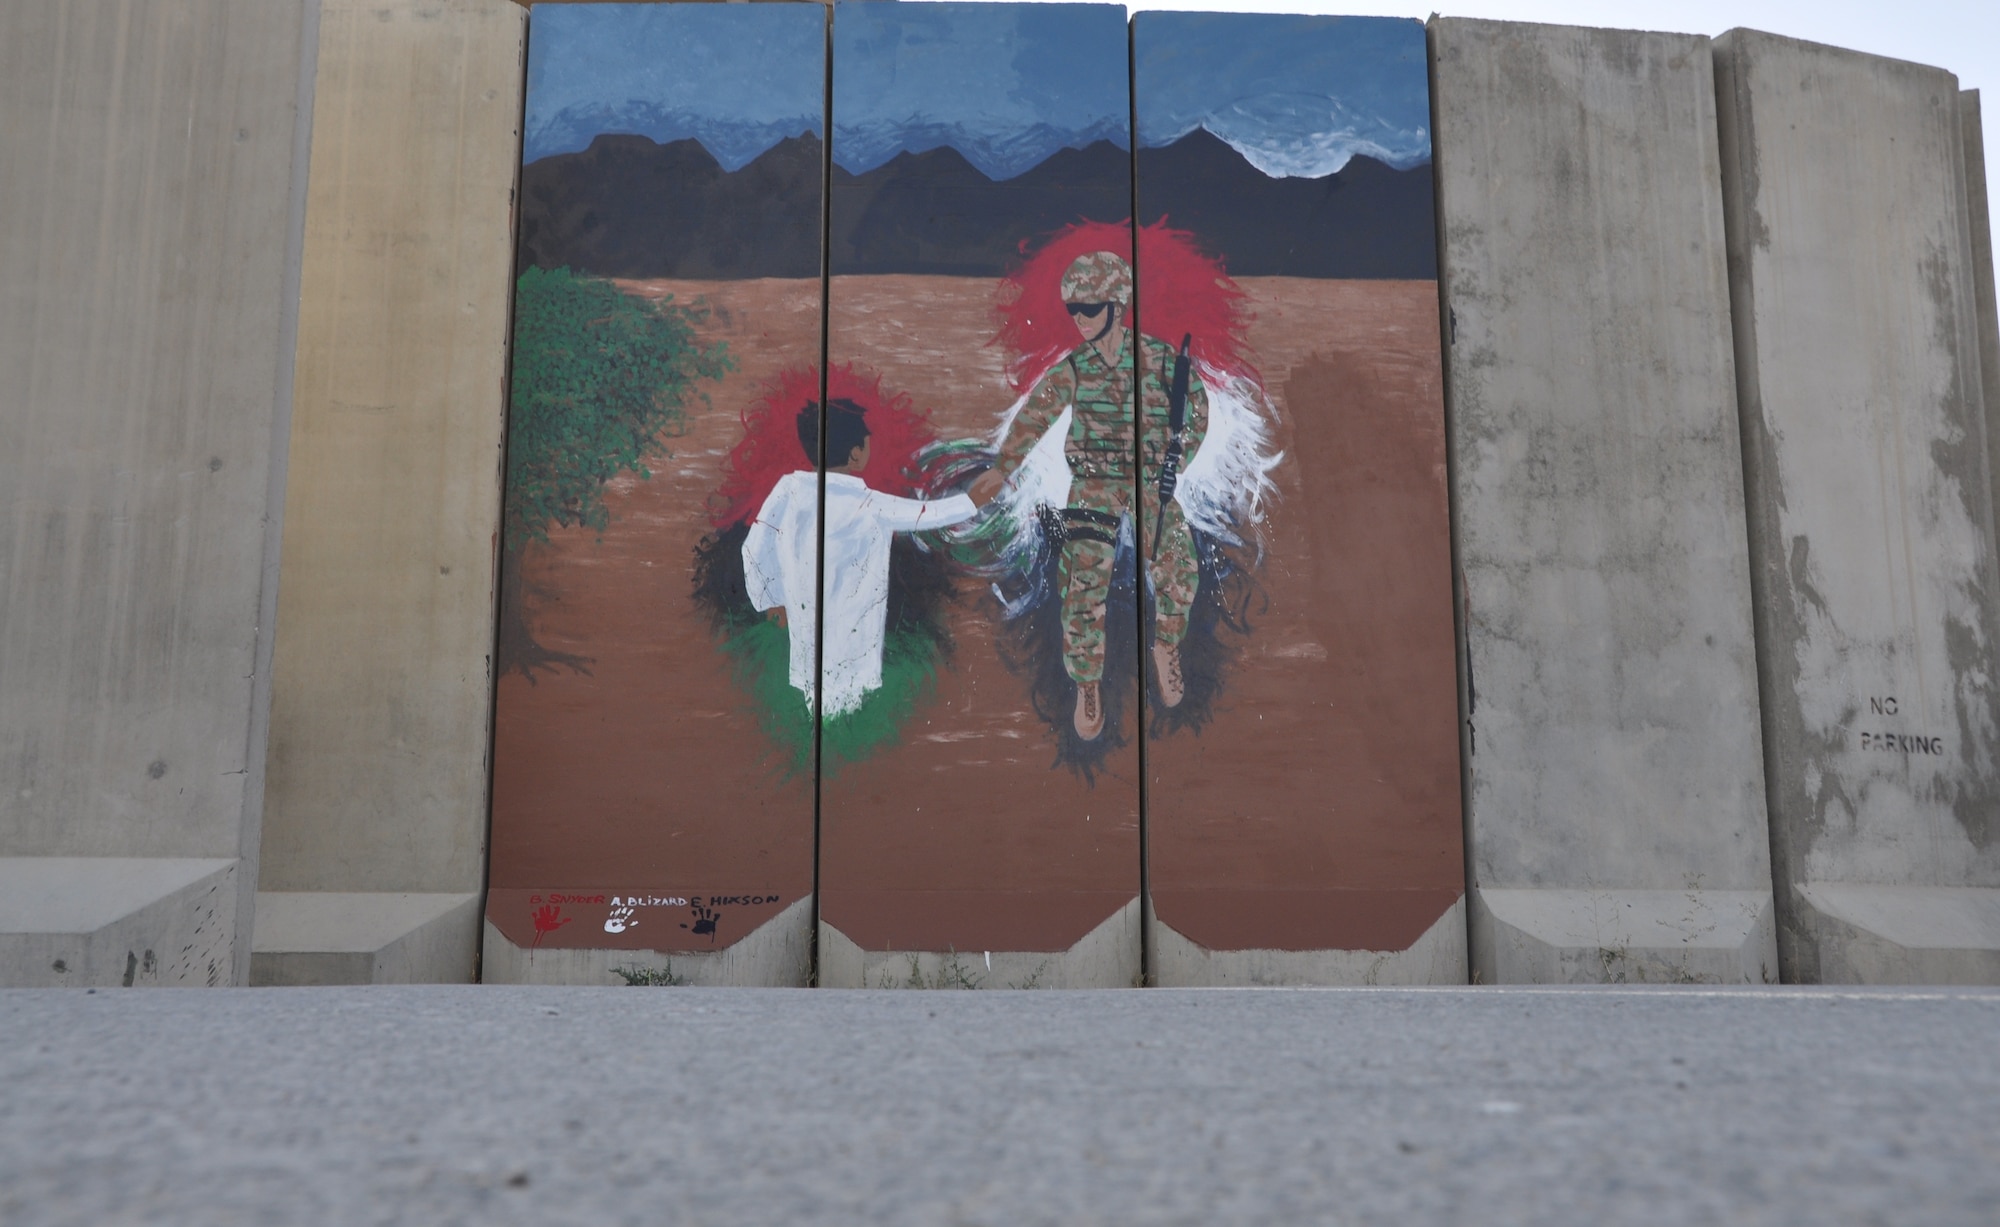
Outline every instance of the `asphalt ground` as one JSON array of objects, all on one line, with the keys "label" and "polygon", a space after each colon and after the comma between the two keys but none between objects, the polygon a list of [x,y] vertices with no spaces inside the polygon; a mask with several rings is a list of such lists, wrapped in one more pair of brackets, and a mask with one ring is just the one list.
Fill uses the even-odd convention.
[{"label": "asphalt ground", "polygon": [[120,1223],[553,1224],[1980,1224],[2000,1224],[2000,991],[1697,989],[1165,990],[1094,992],[893,992],[464,986],[226,990],[0,990],[0,1222],[12,1227]]}]

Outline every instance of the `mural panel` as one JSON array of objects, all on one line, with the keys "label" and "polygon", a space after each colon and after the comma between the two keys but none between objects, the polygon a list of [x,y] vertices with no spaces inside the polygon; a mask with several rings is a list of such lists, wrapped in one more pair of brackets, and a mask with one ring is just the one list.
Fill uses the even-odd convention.
[{"label": "mural panel", "polygon": [[1162,983],[1464,979],[1463,886],[1454,653],[1425,33],[1418,21],[1144,12],[1133,23],[1143,421],[1147,825],[1155,976]]},{"label": "mural panel", "polygon": [[784,619],[757,606],[743,565],[757,511],[784,476],[803,466],[798,411],[819,399],[825,9],[815,4],[732,5],[542,5],[532,13],[503,550],[486,978],[613,983],[616,967],[694,980],[802,984],[810,971],[814,720]]},{"label": "mural panel", "polygon": [[1134,473],[1128,51],[1124,9],[1109,4],[858,4],[835,7],[830,230],[826,643],[823,649],[821,983],[876,986],[1130,984],[1138,974],[1137,519]]}]

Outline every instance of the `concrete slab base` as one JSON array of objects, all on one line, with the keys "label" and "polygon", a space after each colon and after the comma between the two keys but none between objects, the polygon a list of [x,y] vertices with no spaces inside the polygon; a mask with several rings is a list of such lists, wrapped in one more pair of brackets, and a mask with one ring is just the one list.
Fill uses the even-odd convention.
[{"label": "concrete slab base", "polygon": [[261,892],[257,893],[250,981],[252,986],[445,983],[470,983],[476,981],[481,897],[473,893],[320,892]]},{"label": "concrete slab base", "polygon": [[1409,947],[1399,951],[1339,950],[1208,950],[1163,923],[1147,908],[1152,950],[1152,983],[1159,987],[1336,986],[1365,985],[1461,985],[1467,983],[1468,959],[1465,903],[1462,897]]},{"label": "concrete slab base", "polygon": [[1769,892],[1745,890],[1590,890],[1476,889],[1473,894],[1471,940],[1474,982],[1494,984],[1565,983],[1661,983],[1770,984],[1778,981],[1774,904]]},{"label": "concrete slab base", "polygon": [[830,925],[820,924],[820,987],[832,988],[929,989],[1029,989],[1138,987],[1142,976],[1139,900],[1135,898],[1065,951],[867,951]]},{"label": "concrete slab base", "polygon": [[233,935],[237,932],[238,860],[224,858],[0,857],[0,984],[19,987],[212,986],[231,982]]},{"label": "concrete slab base", "polygon": [[1812,929],[1811,940],[1818,944],[1821,983],[1882,984],[2000,985],[2000,889],[1808,883],[1794,887],[1800,920]]},{"label": "concrete slab base", "polygon": [[510,940],[489,922],[485,923],[481,978],[484,983],[614,985],[626,982],[616,969],[657,974],[662,984],[752,987],[802,987],[810,984],[812,965],[811,934],[813,897],[806,895],[729,947],[713,952],[663,952],[644,950],[560,948],[523,949]]}]

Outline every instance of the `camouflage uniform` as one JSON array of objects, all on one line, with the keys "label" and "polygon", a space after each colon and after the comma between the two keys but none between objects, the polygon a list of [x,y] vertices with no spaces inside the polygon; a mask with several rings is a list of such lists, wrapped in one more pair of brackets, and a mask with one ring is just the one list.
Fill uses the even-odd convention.
[{"label": "camouflage uniform", "polygon": [[[1104,669],[1106,607],[1113,579],[1113,563],[1120,518],[1131,514],[1134,457],[1131,335],[1128,331],[1116,366],[1106,362],[1094,344],[1082,344],[1054,366],[1033,388],[1001,446],[995,468],[1010,476],[1064,410],[1074,405],[1064,451],[1073,478],[1066,509],[1061,513],[1062,542],[1059,575],[1063,604],[1065,665],[1070,678],[1081,684],[1100,682]],[[1155,638],[1163,645],[1179,646],[1199,581],[1194,545],[1178,504],[1169,501],[1157,550],[1153,538],[1159,507],[1158,480],[1168,444],[1173,348],[1155,339],[1142,336],[1143,472],[1139,503],[1141,543],[1156,602]],[[1183,472],[1203,439],[1207,422],[1207,396],[1198,378],[1191,378],[1183,426]],[[1076,285],[1075,266],[1062,287],[1066,301],[1129,301],[1129,272],[1124,273],[1124,299],[1115,298],[1118,282]],[[1106,255],[1081,257],[1077,266]]]}]

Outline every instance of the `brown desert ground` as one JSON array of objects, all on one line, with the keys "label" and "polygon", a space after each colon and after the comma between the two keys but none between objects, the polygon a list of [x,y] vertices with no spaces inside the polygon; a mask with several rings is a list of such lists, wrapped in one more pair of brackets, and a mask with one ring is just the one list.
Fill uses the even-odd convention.
[{"label": "brown desert ground", "polygon": [[[1253,305],[1252,355],[1280,409],[1278,496],[1268,522],[1261,604],[1208,727],[1147,743],[1150,860],[1155,902],[1164,921],[1211,948],[1403,948],[1449,907],[1462,889],[1452,627],[1435,284],[1245,279]],[[785,773],[690,598],[688,565],[742,410],[772,372],[818,358],[817,282],[626,283],[628,292],[709,304],[708,337],[727,341],[738,363],[647,480],[614,482],[606,533],[564,532],[526,558],[531,623],[542,647],[591,658],[590,672],[502,678],[496,736],[492,885],[508,895],[508,934],[528,944],[530,891],[777,896],[732,914],[722,945],[812,887],[812,780]],[[957,650],[896,744],[822,782],[822,909],[826,919],[867,949],[1062,950],[1133,898],[1139,886],[1138,737],[1091,786],[1054,763],[1053,740],[993,646],[993,599],[966,583],[949,622]],[[988,437],[1012,398],[992,335],[993,280],[891,276],[834,278],[829,299],[831,359],[866,363],[930,412],[942,437]],[[543,944],[706,948],[702,940],[661,943],[659,931],[606,936],[587,910]]]}]

